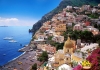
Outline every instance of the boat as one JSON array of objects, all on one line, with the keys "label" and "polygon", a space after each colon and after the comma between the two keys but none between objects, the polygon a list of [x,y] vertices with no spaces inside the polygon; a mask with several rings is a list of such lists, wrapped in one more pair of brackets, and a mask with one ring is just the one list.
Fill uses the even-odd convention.
[{"label": "boat", "polygon": [[6,37],[2,39],[6,40],[10,40],[14,38],[11,37]]},{"label": "boat", "polygon": [[13,43],[14,41],[16,43],[18,41],[12,40],[8,41]]},{"label": "boat", "polygon": [[3,54],[4,57],[6,54]]}]

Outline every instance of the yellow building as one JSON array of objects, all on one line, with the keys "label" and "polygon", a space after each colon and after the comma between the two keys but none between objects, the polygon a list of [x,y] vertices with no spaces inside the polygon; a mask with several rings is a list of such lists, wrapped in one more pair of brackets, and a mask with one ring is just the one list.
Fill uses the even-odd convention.
[{"label": "yellow building", "polygon": [[56,26],[55,29],[56,32],[65,32],[66,30],[66,24],[60,24]]},{"label": "yellow building", "polygon": [[57,67],[63,64],[67,64],[71,66],[71,55],[73,54],[75,45],[73,41],[71,40],[70,40],[69,36],[63,47],[63,50],[58,50],[56,54],[54,55],[55,59],[55,62],[53,64],[54,67]]}]

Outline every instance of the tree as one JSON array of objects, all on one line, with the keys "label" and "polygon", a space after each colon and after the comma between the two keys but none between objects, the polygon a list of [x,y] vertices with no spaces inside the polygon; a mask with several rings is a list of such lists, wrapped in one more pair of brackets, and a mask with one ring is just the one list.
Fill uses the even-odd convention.
[{"label": "tree", "polygon": [[42,56],[44,59],[44,61],[48,61],[48,53],[45,51],[43,51]]},{"label": "tree", "polygon": [[38,57],[38,59],[40,62],[44,61],[48,61],[48,53],[45,51],[41,52],[43,53]]},{"label": "tree", "polygon": [[53,37],[54,36],[48,36],[48,40],[50,40],[51,41]]},{"label": "tree", "polygon": [[94,26],[96,29],[98,27],[96,23],[95,22]]},{"label": "tree", "polygon": [[100,47],[100,40],[97,41],[97,42],[99,45]]},{"label": "tree", "polygon": [[32,67],[32,69],[30,70],[37,70],[37,64],[35,63]]}]

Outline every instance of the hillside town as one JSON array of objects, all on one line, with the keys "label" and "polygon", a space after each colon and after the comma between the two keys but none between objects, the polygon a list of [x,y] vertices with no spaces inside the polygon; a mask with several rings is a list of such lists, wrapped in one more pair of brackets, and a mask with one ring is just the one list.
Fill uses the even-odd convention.
[{"label": "hillside town", "polygon": [[[20,62],[20,57],[17,63],[19,63],[19,65],[22,65],[23,68],[18,68],[16,67],[19,66],[15,63],[14,65],[16,65],[13,70],[50,70],[100,70],[100,4],[98,4],[98,6],[83,5],[82,7],[78,7],[68,6],[61,11],[57,14],[50,20],[44,23],[43,24],[41,27],[34,35],[28,46],[18,51],[22,51],[27,52],[27,57],[26,55],[24,59],[23,58]],[[31,62],[28,59],[32,59]],[[27,58],[27,62],[26,60],[23,60]],[[34,53],[34,56],[31,54]],[[13,69],[9,69],[7,70],[11,70]],[[23,66],[23,61],[24,63],[24,65]],[[23,69],[25,67],[27,68]],[[9,65],[5,66],[6,67]]]},{"label": "hillside town", "polygon": [[[44,23],[43,24],[41,28],[36,32],[32,39],[30,47],[32,48],[36,48],[37,54],[37,59],[40,56],[43,51],[46,51],[48,54],[48,60],[46,61],[42,61],[40,60],[44,65],[38,67],[38,70],[81,70],[76,68],[80,65],[83,70],[99,70],[100,68],[100,65],[99,65],[94,69],[92,69],[92,65],[93,65],[90,60],[86,59],[90,56],[91,56],[93,51],[99,49],[100,49],[99,44],[100,46],[100,31],[100,4],[98,4],[98,6],[83,5],[82,7],[76,7],[68,6],[61,11],[57,14],[50,20]],[[98,36],[99,38],[99,39],[94,41],[93,37],[95,37]],[[74,34],[73,36],[73,32],[75,33],[75,32],[78,33],[78,37],[77,34],[76,35]],[[82,32],[83,34],[79,36]],[[34,45],[35,43],[35,46],[32,46],[32,44]],[[97,56],[95,57],[99,57],[100,55],[99,53],[99,56]],[[84,62],[86,63],[88,64],[84,64]],[[100,50],[98,51],[100,52]],[[97,68],[98,66],[99,68]]]}]

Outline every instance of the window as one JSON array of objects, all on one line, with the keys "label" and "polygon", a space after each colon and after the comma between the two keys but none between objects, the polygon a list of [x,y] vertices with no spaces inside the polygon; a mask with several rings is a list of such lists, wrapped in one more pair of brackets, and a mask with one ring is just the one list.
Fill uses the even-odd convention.
[{"label": "window", "polygon": [[66,51],[69,52],[69,49]]}]

